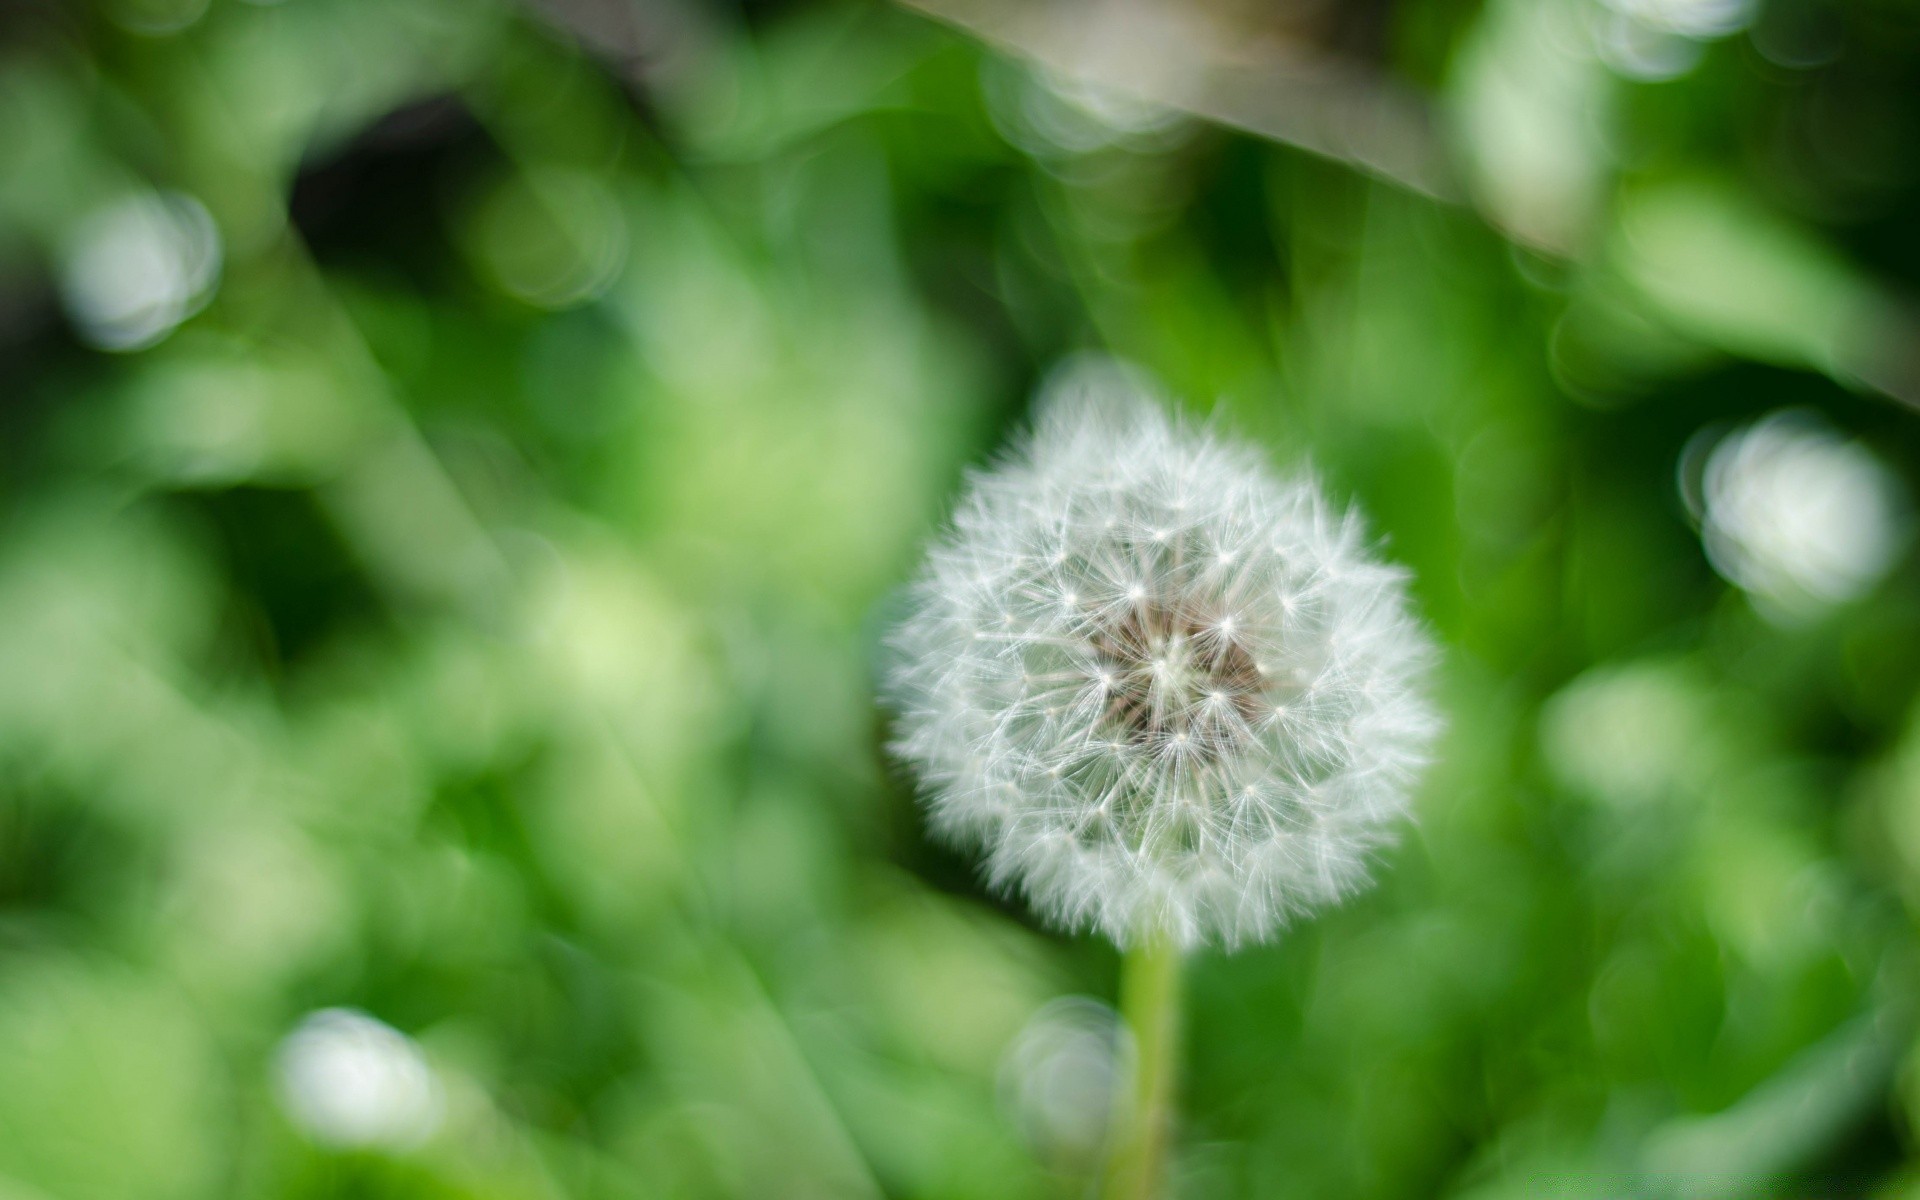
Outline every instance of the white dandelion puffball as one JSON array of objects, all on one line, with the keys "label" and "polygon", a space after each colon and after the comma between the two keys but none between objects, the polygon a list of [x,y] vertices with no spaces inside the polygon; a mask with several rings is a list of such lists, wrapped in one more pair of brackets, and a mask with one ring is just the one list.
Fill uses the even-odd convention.
[{"label": "white dandelion puffball", "polygon": [[1042,915],[1065,928],[1097,927],[1123,947],[1155,935],[1181,944],[1258,942],[1363,886],[1370,856],[1400,818],[1438,722],[1421,688],[1432,645],[1408,610],[1404,573],[1370,555],[1359,519],[1330,506],[1310,479],[1278,480],[1255,451],[1174,421],[1134,387],[1110,376],[1052,396],[1032,437],[992,470],[976,475],[911,594],[909,612],[894,634],[890,687],[900,716],[895,750],[920,772],[936,830],[953,842],[984,851],[990,883],[1022,892]]}]

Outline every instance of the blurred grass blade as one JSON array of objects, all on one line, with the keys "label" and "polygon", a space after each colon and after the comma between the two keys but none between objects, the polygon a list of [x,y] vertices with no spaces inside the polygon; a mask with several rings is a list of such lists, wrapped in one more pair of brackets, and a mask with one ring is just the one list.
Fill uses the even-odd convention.
[{"label": "blurred grass blade", "polygon": [[905,0],[906,4],[1076,81],[1127,93],[1336,159],[1424,194],[1451,199],[1457,192],[1423,99],[1356,63],[1273,32],[1247,38],[1210,14],[1206,6],[1144,0]]},{"label": "blurred grass blade", "polygon": [[1722,350],[1759,361],[1820,371],[1844,383],[1864,384],[1910,405],[1920,404],[1920,368],[1910,348],[1920,337],[1920,328],[1895,297],[1807,231],[1770,212],[1729,185],[1701,180],[1678,180],[1634,189],[1623,196],[1610,262],[1677,330]]},{"label": "blurred grass blade", "polygon": [[1863,1015],[1812,1047],[1725,1111],[1709,1116],[1674,1120],[1656,1131],[1644,1151],[1643,1170],[1660,1194],[1692,1200],[1710,1200],[1772,1193],[1770,1186],[1805,1168],[1838,1143],[1882,1096],[1906,1041],[1904,1024],[1885,1011]]}]

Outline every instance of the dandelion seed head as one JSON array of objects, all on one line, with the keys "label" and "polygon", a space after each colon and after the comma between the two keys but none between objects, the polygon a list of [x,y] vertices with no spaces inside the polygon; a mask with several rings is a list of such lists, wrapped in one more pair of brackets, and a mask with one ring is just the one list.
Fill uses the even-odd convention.
[{"label": "dandelion seed head", "polygon": [[1403,573],[1372,558],[1358,520],[1330,505],[1310,478],[1279,479],[1252,450],[1173,420],[1136,388],[1111,379],[1050,398],[1032,435],[993,469],[976,475],[911,592],[909,613],[894,632],[888,684],[900,716],[895,750],[920,773],[935,828],[953,842],[982,851],[991,883],[1023,893],[1045,918],[1064,928],[1098,928],[1123,947],[1155,933],[1184,944],[1258,942],[1365,885],[1370,854],[1393,834],[1438,723],[1422,687],[1432,645],[1409,611]]}]

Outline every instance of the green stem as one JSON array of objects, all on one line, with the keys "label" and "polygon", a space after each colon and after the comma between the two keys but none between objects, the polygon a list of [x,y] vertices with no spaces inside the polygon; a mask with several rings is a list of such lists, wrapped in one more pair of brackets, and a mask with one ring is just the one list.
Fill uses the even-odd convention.
[{"label": "green stem", "polygon": [[1122,964],[1121,1008],[1132,1035],[1135,1054],[1131,1086],[1117,1090],[1102,1195],[1105,1200],[1149,1200],[1161,1194],[1168,1146],[1172,1130],[1180,1039],[1180,982],[1182,955],[1177,945],[1164,938],[1148,939],[1125,953]]}]

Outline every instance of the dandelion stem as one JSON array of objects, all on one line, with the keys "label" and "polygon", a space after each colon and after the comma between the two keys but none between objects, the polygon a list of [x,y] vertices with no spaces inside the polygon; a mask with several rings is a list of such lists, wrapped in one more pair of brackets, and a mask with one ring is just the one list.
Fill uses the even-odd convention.
[{"label": "dandelion stem", "polygon": [[1172,1128],[1180,1044],[1180,991],[1182,956],[1178,946],[1166,938],[1149,938],[1125,953],[1122,964],[1121,1007],[1134,1041],[1135,1061],[1131,1087],[1118,1090],[1102,1194],[1103,1200],[1149,1200],[1161,1194]]}]

